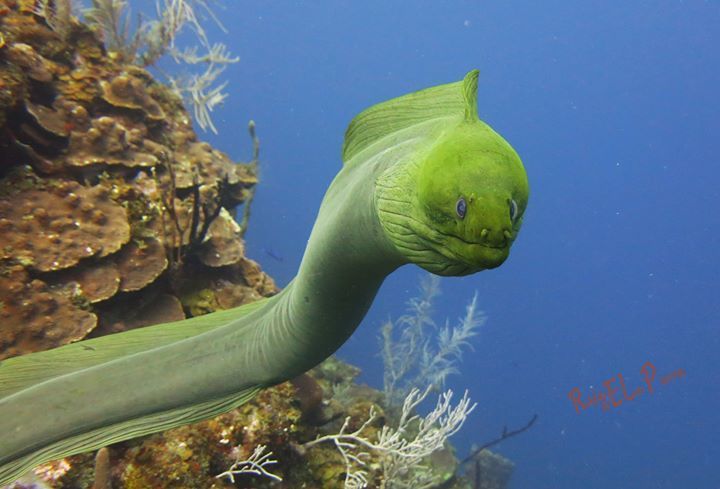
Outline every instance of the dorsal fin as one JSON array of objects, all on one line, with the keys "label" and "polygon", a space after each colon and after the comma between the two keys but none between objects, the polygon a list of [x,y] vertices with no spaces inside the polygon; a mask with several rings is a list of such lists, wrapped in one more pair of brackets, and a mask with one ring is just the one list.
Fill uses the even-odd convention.
[{"label": "dorsal fin", "polygon": [[360,152],[398,132],[413,126],[452,117],[463,118],[468,121],[478,120],[477,105],[477,90],[479,70],[472,70],[460,81],[429,88],[393,99],[373,106],[363,111],[352,120],[346,132],[342,153],[343,162],[346,163]]}]

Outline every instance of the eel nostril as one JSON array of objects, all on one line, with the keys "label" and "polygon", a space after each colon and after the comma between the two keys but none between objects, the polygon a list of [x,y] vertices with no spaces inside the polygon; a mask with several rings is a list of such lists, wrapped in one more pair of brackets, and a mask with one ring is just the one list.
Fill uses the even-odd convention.
[{"label": "eel nostril", "polygon": [[483,228],[480,234],[481,238],[486,239],[489,233],[489,231],[487,228]]},{"label": "eel nostril", "polygon": [[508,230],[507,229],[503,231],[503,233],[506,239],[511,240],[512,238],[512,233]]}]

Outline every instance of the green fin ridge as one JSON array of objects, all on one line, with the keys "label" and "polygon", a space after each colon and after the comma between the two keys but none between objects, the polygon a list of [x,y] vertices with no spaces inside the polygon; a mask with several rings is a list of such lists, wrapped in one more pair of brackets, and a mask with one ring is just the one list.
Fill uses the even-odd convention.
[{"label": "green fin ridge", "polygon": [[238,393],[189,406],[144,416],[69,437],[10,461],[0,466],[0,485],[15,479],[40,464],[46,461],[98,449],[113,443],[204,420],[229,411],[252,399],[264,386],[253,386]]},{"label": "green fin ridge", "polygon": [[225,310],[177,322],[167,323],[86,340],[49,350],[21,356],[0,362],[0,398],[4,398],[28,387],[54,378],[137,353],[160,347],[195,336],[225,325],[260,308],[267,301],[261,300],[237,308]]},{"label": "green fin ridge", "polygon": [[463,81],[463,94],[465,102],[465,120],[468,122],[473,122],[479,120],[477,104],[478,88],[479,70],[476,69],[469,72],[465,77]]},{"label": "green fin ridge", "polygon": [[[477,120],[477,89],[479,70],[473,70],[468,73],[463,80],[422,90],[375,105],[358,114],[351,122],[346,131],[342,152],[343,163],[347,164],[353,157],[386,138],[390,141],[395,140],[396,133],[423,124],[454,117],[470,121]],[[384,150],[384,145],[379,144],[378,151]]]}]

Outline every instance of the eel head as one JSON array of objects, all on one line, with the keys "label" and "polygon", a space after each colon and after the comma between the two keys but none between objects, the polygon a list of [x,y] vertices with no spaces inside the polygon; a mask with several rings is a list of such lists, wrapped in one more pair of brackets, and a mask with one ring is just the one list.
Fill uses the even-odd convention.
[{"label": "eel head", "polygon": [[429,148],[400,170],[394,169],[379,179],[376,194],[376,204],[379,217],[387,236],[405,258],[433,273],[441,275],[465,275],[500,266],[508,257],[510,248],[519,232],[529,196],[527,175],[519,156],[507,142],[481,120],[459,123],[440,134]]}]

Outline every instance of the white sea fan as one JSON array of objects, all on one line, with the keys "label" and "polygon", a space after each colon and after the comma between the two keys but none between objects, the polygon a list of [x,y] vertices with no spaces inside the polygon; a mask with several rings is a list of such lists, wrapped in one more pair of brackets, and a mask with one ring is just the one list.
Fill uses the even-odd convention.
[{"label": "white sea fan", "polygon": [[478,334],[480,327],[486,322],[486,316],[477,307],[477,293],[466,307],[465,314],[454,327],[447,320],[442,328],[438,328],[432,317],[433,303],[440,293],[439,286],[439,278],[433,275],[428,275],[420,281],[420,294],[407,302],[407,313],[394,322],[388,319],[381,327],[381,353],[384,364],[384,391],[389,406],[399,406],[412,389],[428,385],[434,390],[439,391],[443,389],[447,376],[457,373],[463,350],[472,347],[470,339]]}]

